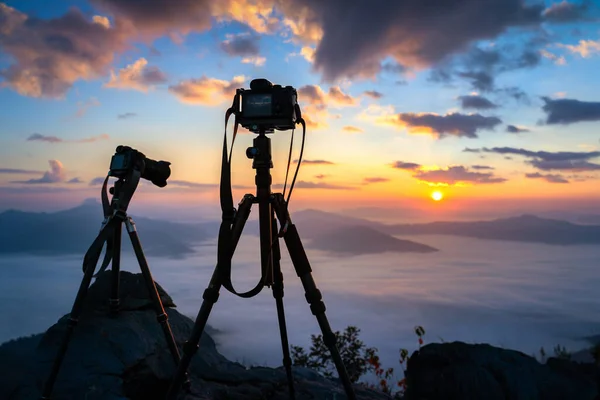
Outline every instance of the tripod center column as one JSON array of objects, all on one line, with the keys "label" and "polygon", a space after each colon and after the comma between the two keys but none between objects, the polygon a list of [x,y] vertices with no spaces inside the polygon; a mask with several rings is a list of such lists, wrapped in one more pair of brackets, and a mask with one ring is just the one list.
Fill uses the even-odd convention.
[{"label": "tripod center column", "polygon": [[269,170],[273,167],[271,152],[271,139],[261,131],[257,137],[253,140],[253,167],[256,171],[255,181],[257,190],[256,197],[259,204],[259,225],[260,235],[261,265],[262,275],[265,281],[265,286],[271,286],[274,281],[272,255],[272,225],[271,190],[272,178]]}]

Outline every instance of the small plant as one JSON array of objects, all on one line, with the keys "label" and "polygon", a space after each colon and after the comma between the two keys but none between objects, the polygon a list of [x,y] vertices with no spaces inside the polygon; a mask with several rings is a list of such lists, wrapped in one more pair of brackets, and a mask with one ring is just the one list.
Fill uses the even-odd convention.
[{"label": "small plant", "polygon": [[570,360],[571,358],[571,353],[567,351],[567,350],[564,346],[556,345],[554,348],[554,353],[555,357],[561,359]]},{"label": "small plant", "polygon": [[[395,381],[393,368],[383,369],[376,348],[367,348],[362,341],[358,339],[360,331],[357,327],[348,326],[343,333],[335,332],[337,346],[350,378],[351,382],[356,383],[367,371],[374,371],[377,383],[366,386],[380,390],[389,395],[393,395],[395,399],[402,399],[406,389],[406,382],[405,378]],[[301,346],[291,346],[291,354],[293,365],[307,367],[315,370],[329,378],[333,377],[335,368],[330,356],[329,349],[325,346],[322,335],[311,335],[312,344],[308,354]],[[404,373],[406,372],[406,365],[410,352],[406,349],[399,349],[399,362]],[[423,344],[424,328],[417,326],[413,329],[418,338],[418,344],[419,350]]]}]

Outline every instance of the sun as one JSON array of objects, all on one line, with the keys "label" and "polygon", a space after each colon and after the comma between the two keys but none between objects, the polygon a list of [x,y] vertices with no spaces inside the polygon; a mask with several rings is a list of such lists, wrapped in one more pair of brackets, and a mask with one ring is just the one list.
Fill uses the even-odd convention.
[{"label": "sun", "polygon": [[443,199],[444,198],[444,194],[440,191],[435,191],[431,193],[431,198],[435,201],[439,201]]}]

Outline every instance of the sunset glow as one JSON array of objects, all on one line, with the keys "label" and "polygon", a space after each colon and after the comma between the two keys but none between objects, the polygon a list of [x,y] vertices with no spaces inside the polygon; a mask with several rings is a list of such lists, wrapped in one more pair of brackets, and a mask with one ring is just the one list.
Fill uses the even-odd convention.
[{"label": "sunset glow", "polygon": [[[365,4],[345,14],[338,9],[343,3],[316,2],[297,6],[294,0],[242,0],[204,7],[192,2],[157,1],[154,6],[124,6],[116,0],[80,2],[16,1],[0,0],[0,17],[6,27],[0,38],[0,71],[5,71],[0,91],[0,113],[0,209],[23,207],[41,209],[49,204],[72,206],[89,197],[98,197],[99,185],[116,146],[123,144],[139,149],[150,158],[172,162],[169,186],[159,190],[143,184],[135,203],[165,203],[175,209],[194,202],[217,207],[223,118],[237,88],[249,88],[252,79],[267,78],[275,84],[294,86],[308,128],[303,161],[294,192],[297,205],[337,204],[348,208],[397,204],[400,199],[414,209],[428,196],[438,202],[451,191],[454,206],[467,213],[493,202],[550,205],[559,201],[578,202],[588,208],[599,202],[600,146],[597,137],[600,103],[595,86],[599,64],[596,15],[562,14],[571,8],[546,5],[546,10],[523,4],[506,15],[541,15],[534,24],[540,29],[522,28],[522,21],[498,19],[497,25],[471,30],[474,15],[482,21],[496,18],[491,7],[448,5],[449,24],[438,24],[435,12],[419,5],[412,14],[405,12],[399,2],[390,2],[385,23]],[[240,192],[254,192],[254,171],[243,150],[252,144],[253,135],[241,128],[233,151],[232,180]],[[277,131],[272,137],[274,191],[283,188],[291,131]],[[372,36],[356,37],[355,17]],[[416,19],[426,26],[418,35],[407,29]],[[71,47],[45,46],[45,37]],[[552,37],[539,37],[541,28],[552,30]],[[293,158],[299,157],[299,140],[294,141]],[[437,206],[435,213],[451,209]]]}]

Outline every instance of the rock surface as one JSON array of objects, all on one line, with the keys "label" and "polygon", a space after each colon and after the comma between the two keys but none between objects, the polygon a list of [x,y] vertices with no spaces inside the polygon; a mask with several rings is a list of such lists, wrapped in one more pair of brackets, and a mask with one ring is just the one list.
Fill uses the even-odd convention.
[{"label": "rock surface", "polygon": [[[115,317],[109,316],[107,307],[110,290],[110,271],[106,271],[90,286],[83,313],[73,335],[54,388],[52,400],[141,400],[164,399],[175,365],[167,348],[163,333],[151,304],[141,274],[121,273],[121,312]],[[281,368],[247,368],[240,364],[229,361],[217,351],[214,340],[206,333],[202,337],[200,348],[190,367],[192,382],[191,394],[181,394],[181,399],[191,400],[200,399],[289,399],[285,370]],[[0,399],[39,399],[43,382],[46,378],[65,330],[68,316],[64,316],[43,334],[8,342],[0,346],[0,358],[3,370],[0,376]],[[346,399],[341,384],[324,378],[313,371],[294,367],[297,399]],[[175,310],[173,301],[160,287],[159,289],[176,341],[180,348],[190,334],[194,322]],[[387,395],[356,385],[356,391],[359,399],[389,399]]]},{"label": "rock surface", "polygon": [[406,376],[408,388],[405,399],[450,400],[476,399],[497,400],[591,400],[598,399],[600,376],[600,369],[592,364],[581,364],[554,358],[549,359],[546,364],[540,364],[536,359],[518,351],[497,348],[486,344],[468,344],[460,342],[428,344],[412,355],[407,364]]}]

